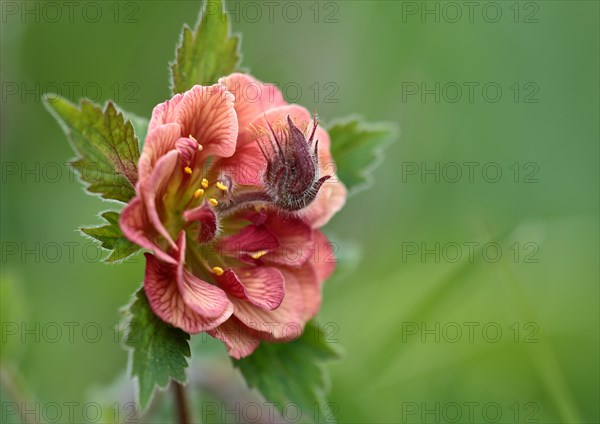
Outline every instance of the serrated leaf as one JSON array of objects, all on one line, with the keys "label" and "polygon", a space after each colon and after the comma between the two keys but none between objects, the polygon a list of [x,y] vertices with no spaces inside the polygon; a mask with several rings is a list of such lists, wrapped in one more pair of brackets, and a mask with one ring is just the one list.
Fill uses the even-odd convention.
[{"label": "serrated leaf", "polygon": [[138,173],[137,166],[139,155],[138,141],[135,135],[131,122],[124,119],[123,114],[118,111],[113,103],[109,102],[104,110],[98,105],[83,99],[79,107],[56,95],[50,95],[45,97],[45,104],[48,109],[61,124],[78,157],[72,164],[79,174],[89,192],[99,194],[102,198],[128,202],[135,194],[135,185]]},{"label": "serrated leaf", "polygon": [[339,358],[339,352],[330,341],[326,341],[326,335],[316,323],[310,322],[299,339],[288,343],[262,343],[253,354],[240,360],[234,360],[234,364],[239,368],[250,386],[258,389],[268,401],[273,402],[282,414],[286,408],[292,403],[302,411],[302,418],[293,422],[333,423],[336,405],[327,402],[326,395],[329,389],[329,381],[323,366],[323,361]]},{"label": "serrated leaf", "polygon": [[147,118],[139,116],[133,113],[129,112],[123,111],[123,114],[126,120],[129,120],[132,124],[134,131],[136,137],[138,141],[139,151],[142,151],[146,136],[149,124],[149,120]]},{"label": "serrated leaf", "polygon": [[224,6],[221,0],[206,0],[197,23],[193,31],[186,25],[184,26],[176,52],[176,57],[171,66],[171,88],[173,94],[185,92],[197,84],[204,85],[210,85],[216,83],[219,78],[234,72],[238,70],[241,58],[239,50],[240,39],[239,35],[231,35],[231,29],[230,18],[224,10]]},{"label": "serrated leaf", "polygon": [[140,250],[139,246],[129,241],[123,234],[119,226],[119,213],[112,211],[106,211],[101,214],[107,224],[102,226],[94,227],[82,227],[80,230],[85,234],[91,237],[100,243],[101,247],[110,251],[109,256],[104,260],[109,263],[123,260]]},{"label": "serrated leaf", "polygon": [[331,152],[336,164],[338,176],[352,194],[368,187],[372,182],[371,172],[381,163],[383,150],[394,138],[396,131],[392,126],[381,124],[367,124],[358,118],[350,118],[336,122],[329,126],[328,130],[331,140]]},{"label": "serrated leaf", "polygon": [[125,341],[125,345],[131,348],[129,358],[131,374],[137,377],[139,402],[141,411],[145,410],[149,403],[156,388],[165,389],[170,379],[185,383],[186,379],[185,370],[188,365],[187,359],[191,356],[189,344],[190,335],[185,332],[166,323],[156,316],[151,309],[143,288],[140,288],[134,296],[134,300],[128,309],[129,319]]}]

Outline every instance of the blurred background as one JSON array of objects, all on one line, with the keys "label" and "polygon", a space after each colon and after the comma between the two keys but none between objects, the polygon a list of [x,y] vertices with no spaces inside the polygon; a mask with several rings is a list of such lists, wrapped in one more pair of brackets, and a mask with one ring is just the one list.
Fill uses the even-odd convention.
[{"label": "blurred background", "polygon": [[[370,122],[393,122],[402,134],[386,151],[372,187],[353,196],[326,229],[337,244],[340,263],[334,278],[326,284],[323,307],[317,319],[332,341],[345,349],[344,359],[327,365],[331,376],[330,400],[340,423],[458,422],[599,423],[599,149],[599,3],[594,1],[420,2],[360,1],[229,1],[234,30],[242,33],[243,65],[260,79],[277,83],[288,100],[318,111],[324,121],[357,113]],[[131,385],[125,376],[127,353],[120,347],[119,310],[142,281],[144,262],[139,254],[121,265],[108,266],[99,261],[105,254],[77,233],[82,224],[100,224],[97,212],[116,207],[86,194],[65,163],[74,156],[61,129],[43,107],[41,94],[54,91],[74,101],[84,96],[101,103],[111,98],[127,111],[148,117],[154,105],[169,98],[168,62],[172,60],[182,24],[195,24],[200,1],[48,2],[2,1],[1,59],[2,97],[1,283],[2,341],[2,422],[19,422],[25,400],[31,409],[25,417],[28,422],[126,422],[136,416],[129,403]],[[223,347],[200,337],[194,341],[192,392],[197,416],[211,422],[252,420],[239,411],[227,418],[201,410],[203,403],[226,398],[229,403],[250,395],[231,368]],[[140,422],[170,422],[170,413],[160,412]]]}]

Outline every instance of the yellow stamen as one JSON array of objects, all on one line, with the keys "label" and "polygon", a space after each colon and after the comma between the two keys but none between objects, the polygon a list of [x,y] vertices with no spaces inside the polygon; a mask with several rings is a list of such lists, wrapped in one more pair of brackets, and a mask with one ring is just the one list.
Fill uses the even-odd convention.
[{"label": "yellow stamen", "polygon": [[208,188],[209,184],[208,180],[205,178],[203,178],[201,182],[201,186],[205,189]]},{"label": "yellow stamen", "polygon": [[200,197],[204,194],[204,190],[200,188],[198,189],[194,192],[194,195],[193,195],[196,199]]},{"label": "yellow stamen", "polygon": [[223,183],[219,181],[216,183],[216,187],[220,190],[224,192],[226,192],[228,189],[228,187],[223,184]]},{"label": "yellow stamen", "polygon": [[221,267],[218,267],[216,266],[212,268],[212,272],[218,276],[219,276],[223,275],[224,271]]},{"label": "yellow stamen", "polygon": [[192,169],[191,168],[186,166],[184,169],[184,172],[189,175],[193,174],[192,173]]},{"label": "yellow stamen", "polygon": [[255,252],[255,253],[250,255],[252,258],[257,260],[269,252],[267,250],[263,250],[261,251]]},{"label": "yellow stamen", "polygon": [[219,203],[217,199],[213,198],[211,198],[210,197],[209,202],[213,207],[216,207],[218,204]]}]

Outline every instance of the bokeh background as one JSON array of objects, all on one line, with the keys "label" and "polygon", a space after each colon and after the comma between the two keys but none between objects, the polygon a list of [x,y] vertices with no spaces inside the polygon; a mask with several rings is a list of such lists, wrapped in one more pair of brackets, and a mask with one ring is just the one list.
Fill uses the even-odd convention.
[{"label": "bokeh background", "polygon": [[[327,229],[338,245],[340,268],[325,289],[325,300],[318,320],[346,352],[342,361],[328,364],[332,385],[330,399],[341,422],[533,422],[552,423],[599,422],[599,173],[599,3],[595,1],[475,2],[473,7],[460,2],[345,1],[249,2],[229,2],[235,31],[243,32],[243,65],[261,80],[277,82],[289,99],[319,112],[323,121],[358,113],[371,122],[395,122],[402,134],[386,151],[372,187],[353,196]],[[42,106],[43,91],[58,92],[74,101],[85,95],[101,103],[112,97],[126,110],[145,116],[169,95],[168,68],[182,24],[195,24],[200,1],[79,2],[73,13],[59,3],[60,16],[43,2],[2,2],[2,141],[1,237],[2,241],[2,422],[18,422],[13,403],[25,399],[38,409],[28,415],[29,422],[69,422],[67,404],[75,402],[73,423],[98,417],[83,407],[93,400],[109,408],[96,422],[124,421],[129,412],[122,403],[131,387],[124,376],[127,357],[114,326],[120,319],[119,309],[143,280],[143,260],[139,255],[121,265],[107,266],[100,262],[102,253],[76,232],[80,224],[99,224],[98,212],[115,206],[86,195],[64,163],[73,155],[59,126]],[[202,370],[229,369],[223,348],[204,340],[195,343],[196,388],[192,393],[199,417],[202,401],[219,398]],[[170,422],[169,412],[151,421]],[[234,373],[228,384],[241,386]]]}]

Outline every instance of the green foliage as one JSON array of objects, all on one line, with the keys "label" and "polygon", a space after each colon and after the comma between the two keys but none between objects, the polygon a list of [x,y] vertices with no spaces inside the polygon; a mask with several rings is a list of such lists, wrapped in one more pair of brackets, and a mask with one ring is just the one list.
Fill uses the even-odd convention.
[{"label": "green foliage", "polygon": [[72,164],[86,184],[87,190],[92,193],[100,194],[102,198],[128,202],[135,194],[134,186],[137,180],[137,164],[140,154],[137,140],[131,122],[125,120],[122,113],[118,111],[113,103],[109,102],[104,110],[99,106],[87,100],[82,100],[80,108],[59,96],[53,95],[46,95],[45,104],[48,109],[61,124],[78,157]]},{"label": "green foliage", "polygon": [[166,323],[156,316],[151,309],[143,288],[140,288],[134,296],[134,300],[128,309],[129,320],[125,344],[130,348],[130,367],[132,376],[137,376],[139,403],[142,412],[147,407],[152,397],[155,387],[165,389],[170,379],[183,383],[186,381],[185,369],[188,365],[187,360],[191,355],[189,344],[189,334]]},{"label": "green foliage", "polygon": [[350,193],[353,194],[369,186],[372,182],[371,174],[381,161],[384,148],[394,139],[396,132],[394,128],[388,125],[379,124],[375,125],[365,123],[359,118],[354,117],[335,122],[327,128],[331,139],[331,152],[336,164],[338,176],[347,187]]},{"label": "green foliage", "polygon": [[188,26],[184,26],[176,53],[175,61],[171,66],[171,86],[173,94],[180,93],[188,90],[197,84],[208,85],[216,83],[219,78],[238,70],[241,58],[239,50],[240,38],[236,35],[231,35],[230,18],[224,11],[223,3],[219,0],[207,0],[193,32]]},{"label": "green foliage", "polygon": [[123,114],[126,120],[129,120],[132,124],[139,146],[139,150],[141,153],[145,140],[149,124],[149,119],[145,118],[132,113],[123,111]]},{"label": "green foliage", "polygon": [[287,343],[264,343],[250,356],[234,362],[241,371],[249,385],[258,389],[268,401],[275,403],[276,407],[283,413],[285,408],[292,403],[302,410],[302,422],[332,422],[336,411],[335,404],[327,402],[326,395],[328,391],[329,380],[323,367],[323,361],[339,358],[339,352],[333,346],[331,341],[326,340],[326,335],[315,322],[309,322],[300,339]]},{"label": "green foliage", "polygon": [[100,243],[101,247],[110,251],[109,256],[104,260],[109,263],[123,260],[130,256],[139,250],[139,246],[129,241],[123,234],[119,226],[119,213],[112,211],[106,211],[101,215],[108,225],[96,227],[82,227],[80,230],[85,234],[91,237]]}]

